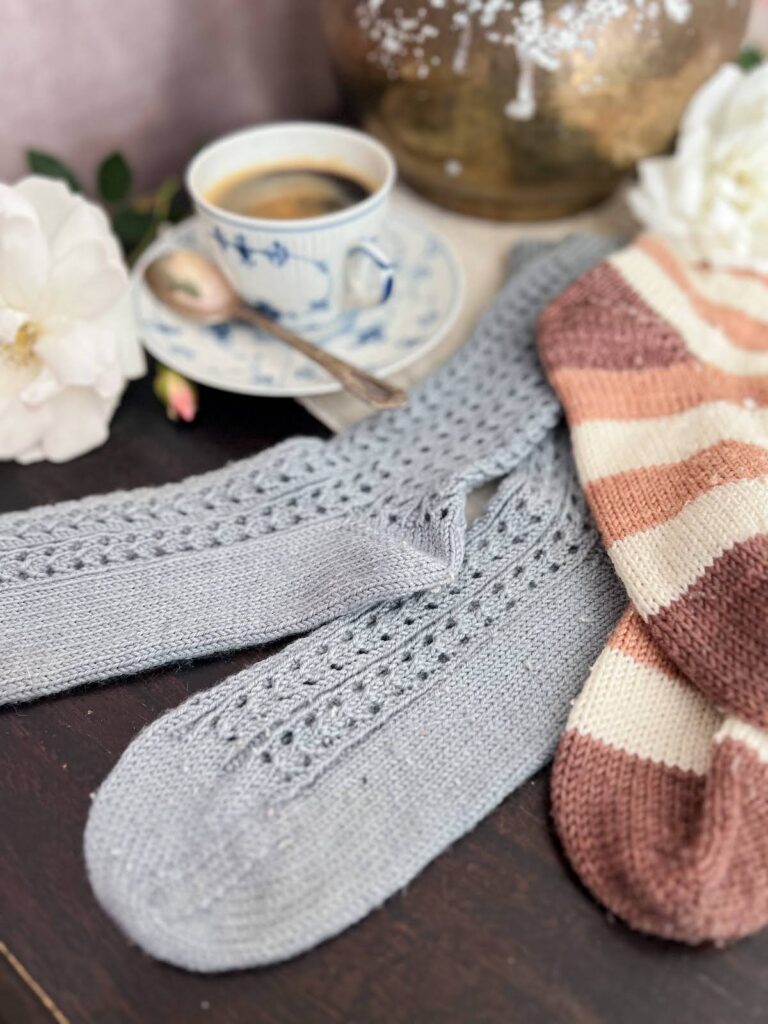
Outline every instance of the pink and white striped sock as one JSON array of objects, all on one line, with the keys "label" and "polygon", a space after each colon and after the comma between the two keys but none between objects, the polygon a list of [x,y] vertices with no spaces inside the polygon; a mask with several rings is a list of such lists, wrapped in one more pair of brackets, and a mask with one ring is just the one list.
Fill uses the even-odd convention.
[{"label": "pink and white striped sock", "polygon": [[543,362],[568,414],[579,474],[600,531],[633,606],[612,638],[574,709],[555,764],[553,798],[558,829],[577,872],[601,901],[637,928],[691,942],[732,939],[761,927],[768,919],[768,715],[768,278],[687,265],[656,237],[647,235],[579,280],[544,312],[538,343]]}]

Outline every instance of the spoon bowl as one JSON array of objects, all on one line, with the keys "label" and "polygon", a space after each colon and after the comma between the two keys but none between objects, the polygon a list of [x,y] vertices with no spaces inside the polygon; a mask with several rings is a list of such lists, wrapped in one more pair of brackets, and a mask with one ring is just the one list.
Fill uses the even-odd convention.
[{"label": "spoon bowl", "polygon": [[199,252],[191,249],[175,249],[154,260],[145,270],[145,279],[154,295],[163,303],[183,318],[208,325],[219,323],[236,318],[241,302],[228,280],[218,267]]}]

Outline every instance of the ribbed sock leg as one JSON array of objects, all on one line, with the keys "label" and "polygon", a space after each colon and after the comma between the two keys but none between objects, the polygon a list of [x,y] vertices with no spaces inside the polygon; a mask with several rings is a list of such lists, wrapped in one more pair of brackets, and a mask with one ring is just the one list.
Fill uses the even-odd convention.
[{"label": "ribbed sock leg", "polygon": [[407,409],[376,416],[328,442],[301,438],[221,471],[162,488],[114,495],[0,517],[0,703],[29,700],[73,686],[305,632],[333,618],[390,599],[451,582],[463,557],[465,529],[464,504],[466,491],[509,472],[556,424],[560,409],[538,367],[534,339],[535,322],[542,307],[609,248],[596,240],[574,239],[537,255],[521,266],[461,354],[412,393]]},{"label": "ribbed sock leg", "polygon": [[97,897],[128,935],[153,955],[186,968],[213,971],[265,964],[297,954],[354,923],[414,877],[426,864],[482,818],[550,756],[572,700],[619,615],[623,595],[589,523],[573,474],[566,439],[561,432],[515,472],[470,530],[465,562],[454,586],[380,606],[364,614],[333,623],[166,715],[137,738],[96,795],[86,833],[86,862]]},{"label": "ribbed sock leg", "polygon": [[768,726],[768,315],[768,281],[763,277],[694,268],[684,265],[657,239],[649,235],[588,273],[548,308],[540,322],[540,351],[551,381],[567,409],[579,474],[610,555],[634,605],[660,647],[692,683],[715,702],[760,727]]},{"label": "ribbed sock leg", "polygon": [[637,929],[684,942],[729,941],[754,932],[768,924],[768,735],[745,722],[721,713],[682,677],[671,661],[663,655],[636,611],[628,611],[603,652],[572,712],[555,760],[552,788],[555,822],[569,859],[586,886],[608,908]]}]

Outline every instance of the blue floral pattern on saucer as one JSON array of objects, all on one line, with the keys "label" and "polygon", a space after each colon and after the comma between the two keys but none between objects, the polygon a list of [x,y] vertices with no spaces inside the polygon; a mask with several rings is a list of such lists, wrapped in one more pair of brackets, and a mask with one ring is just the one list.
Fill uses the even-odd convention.
[{"label": "blue floral pattern on saucer", "polygon": [[[391,216],[380,242],[396,263],[396,285],[389,302],[373,309],[345,311],[331,321],[313,322],[311,315],[300,325],[301,333],[317,345],[378,375],[388,376],[409,365],[437,344],[455,322],[463,295],[463,273],[447,242],[421,221]],[[247,325],[236,323],[203,327],[180,320],[156,301],[142,281],[143,268],[161,253],[175,247],[193,247],[211,254],[211,240],[205,237],[201,224],[194,218],[170,229],[146,252],[134,271],[132,293],[142,339],[149,352],[164,364],[191,379],[225,391],[273,397],[302,397],[339,391],[341,387],[320,368],[275,339]],[[278,250],[253,254],[253,258],[280,259]]]}]

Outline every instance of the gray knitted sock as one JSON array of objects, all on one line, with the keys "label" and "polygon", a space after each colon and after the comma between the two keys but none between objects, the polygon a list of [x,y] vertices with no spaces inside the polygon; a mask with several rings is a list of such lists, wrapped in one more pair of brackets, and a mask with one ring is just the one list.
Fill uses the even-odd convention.
[{"label": "gray knitted sock", "polygon": [[567,438],[559,429],[505,482],[487,510],[470,529],[465,562],[452,586],[381,605],[369,612],[331,624],[167,714],[135,739],[96,796],[86,830],[85,851],[91,883],[104,907],[132,939],[156,957],[195,971],[219,971],[269,963],[295,955],[354,923],[414,877],[432,859],[474,825],[551,757],[571,704],[625,604],[625,596],[593,531],[573,472]]},{"label": "gray knitted sock", "polygon": [[0,704],[29,700],[79,684],[306,632],[340,615],[453,580],[463,555],[465,528],[464,499],[468,490],[510,470],[541,438],[560,415],[557,404],[537,366],[533,329],[539,310],[568,283],[605,255],[606,245],[593,239],[573,239],[520,268],[461,354],[412,393],[408,409],[376,416],[331,440],[297,439],[230,467],[174,485],[100,497],[0,517]]}]

